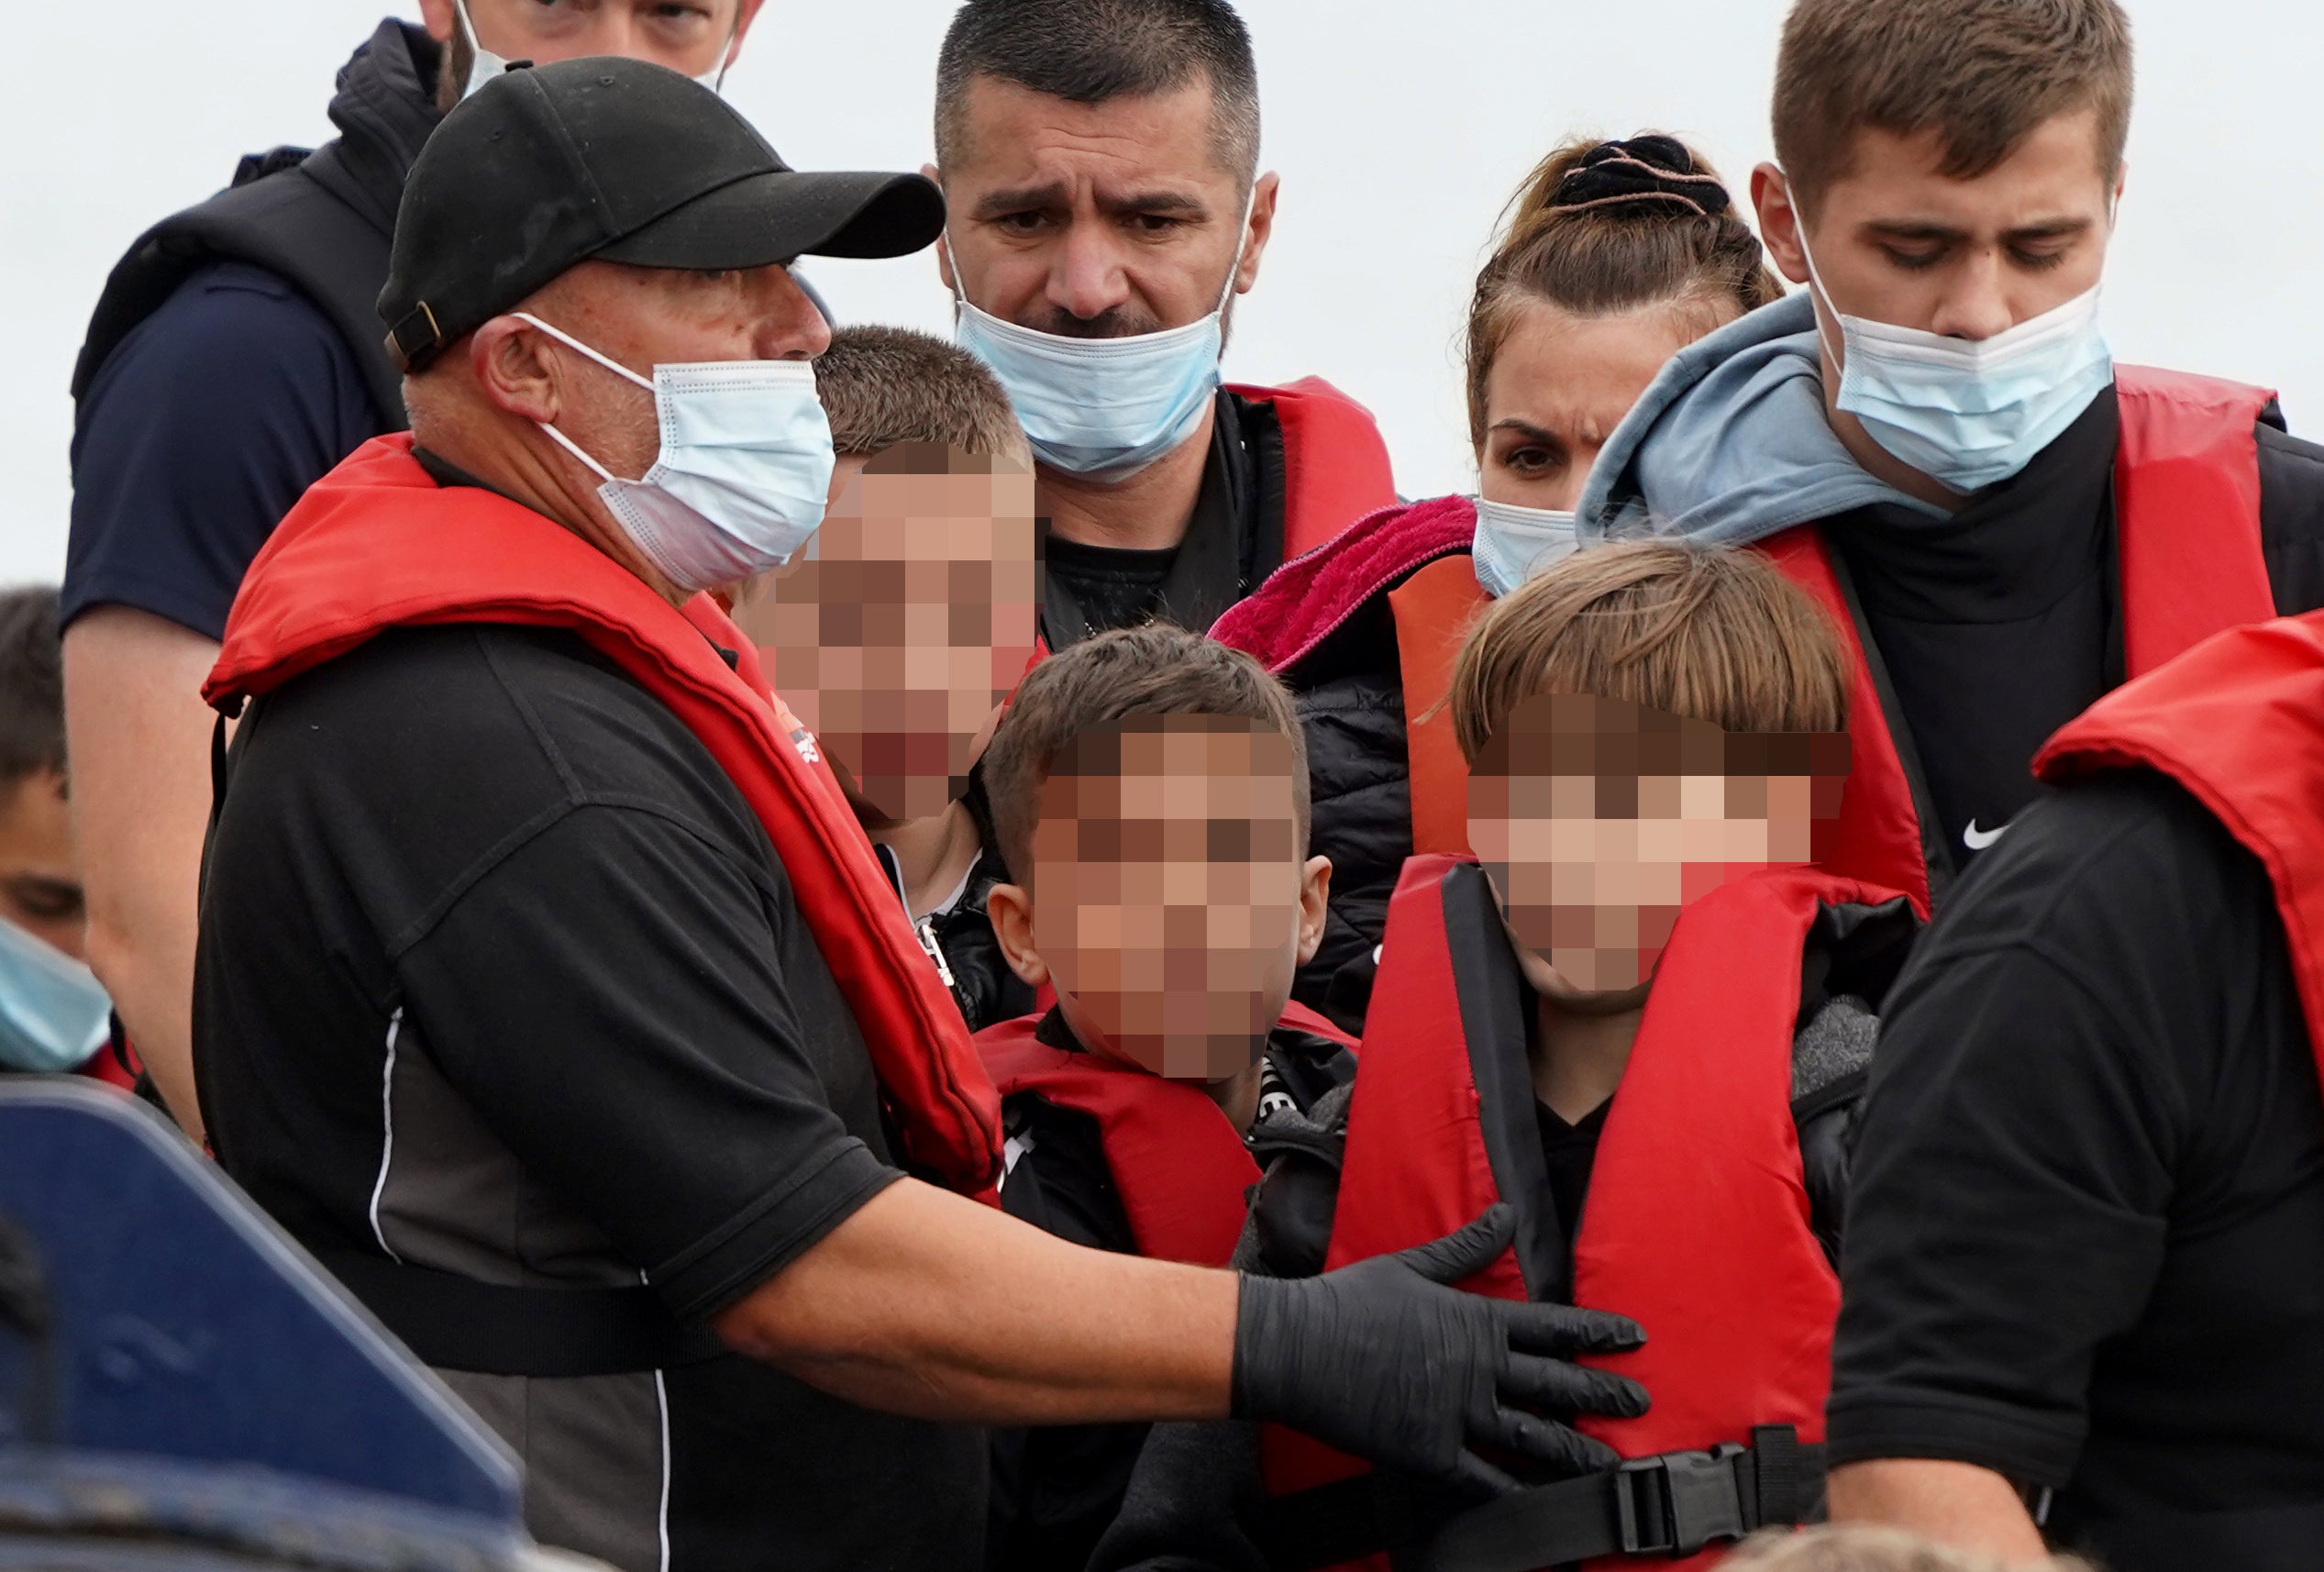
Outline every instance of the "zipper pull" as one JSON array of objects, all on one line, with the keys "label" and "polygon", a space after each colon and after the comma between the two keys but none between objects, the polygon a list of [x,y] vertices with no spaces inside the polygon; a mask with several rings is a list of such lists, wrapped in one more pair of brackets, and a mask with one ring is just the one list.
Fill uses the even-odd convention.
[{"label": "zipper pull", "polygon": [[924,917],[915,924],[914,931],[923,949],[933,962],[943,983],[948,990],[957,987],[956,980],[937,941],[932,917]]}]

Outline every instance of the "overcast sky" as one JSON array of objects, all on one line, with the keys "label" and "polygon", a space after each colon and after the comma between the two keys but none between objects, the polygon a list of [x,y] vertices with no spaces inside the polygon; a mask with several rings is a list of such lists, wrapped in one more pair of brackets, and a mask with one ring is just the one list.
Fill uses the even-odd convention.
[{"label": "overcast sky", "polygon": [[[1256,292],[1240,307],[1229,375],[1262,382],[1321,373],[1367,404],[1381,420],[1406,494],[1465,489],[1473,482],[1454,346],[1466,293],[1500,210],[1524,172],[1561,136],[1665,128],[1693,138],[1736,184],[1768,150],[1765,102],[1783,0],[1666,0],[1649,7],[1548,0],[1243,0],[1259,50],[1267,164],[1285,177],[1278,233]],[[105,271],[138,230],[224,183],[242,151],[326,138],[333,73],[383,13],[381,0],[79,0],[38,4],[10,6],[17,66],[0,112],[0,295],[9,333],[0,395],[0,457],[11,493],[0,516],[0,582],[61,574],[69,513],[70,368]],[[2280,388],[2295,430],[2324,435],[2324,314],[2315,257],[2324,236],[2324,139],[2317,127],[2324,10],[2312,0],[2130,0],[2141,50],[2130,183],[2108,282],[2106,324],[2119,357],[2234,376]],[[933,62],[952,0],[771,0],[729,85],[730,94],[795,166],[915,169],[927,159]],[[926,256],[884,263],[817,263],[815,276],[842,318],[948,327],[948,301]]]}]

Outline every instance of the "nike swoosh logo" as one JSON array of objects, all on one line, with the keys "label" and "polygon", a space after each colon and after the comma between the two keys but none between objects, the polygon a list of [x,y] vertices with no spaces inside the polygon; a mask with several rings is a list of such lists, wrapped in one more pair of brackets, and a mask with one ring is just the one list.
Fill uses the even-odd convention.
[{"label": "nike swoosh logo", "polygon": [[1974,818],[1964,828],[1963,835],[1964,843],[1972,852],[1980,852],[1988,848],[2000,840],[2009,827],[2007,823],[1989,831],[1981,830]]}]

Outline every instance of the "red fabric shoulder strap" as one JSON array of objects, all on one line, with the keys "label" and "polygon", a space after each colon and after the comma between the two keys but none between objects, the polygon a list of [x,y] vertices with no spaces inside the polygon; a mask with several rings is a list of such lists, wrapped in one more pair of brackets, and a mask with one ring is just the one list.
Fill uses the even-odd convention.
[{"label": "red fabric shoulder strap", "polygon": [[1644,1348],[1592,1361],[1643,1380],[1655,1398],[1650,1412],[1634,1420],[1588,1420],[1583,1427],[1630,1456],[1749,1439],[1753,1425],[1795,1424],[1805,1440],[1820,1438],[1839,1284],[1811,1231],[1791,1109],[1791,1068],[1806,937],[1824,904],[1882,904],[1895,895],[1803,869],[1753,876],[1716,890],[1686,908],[1662,958],[1633,1048],[1599,1140],[1575,1254],[1575,1302],[1631,1316],[1651,1330]]},{"label": "red fabric shoulder strap", "polygon": [[550,520],[481,488],[439,489],[411,456],[409,436],[374,439],[315,485],[278,528],[247,576],[204,696],[224,709],[342,654],[393,625],[492,622],[570,628],[669,706],[720,762],[765,827],[810,928],[861,1030],[885,1094],[903,1160],[966,1193],[985,1193],[999,1172],[998,1102],[953,1004],[927,963],[813,739],[780,704],[728,667],[711,644],[746,654],[747,641],[704,597],[680,614],[625,570]]},{"label": "red fabric shoulder strap", "polygon": [[[1409,859],[1389,904],[1381,948],[1381,965],[1364,1033],[1356,1083],[1351,1097],[1341,1183],[1326,1269],[1425,1243],[1464,1226],[1500,1198],[1486,1143],[1452,939],[1445,922],[1444,886],[1456,870],[1475,866],[1452,857],[1424,856]],[[1505,1299],[1527,1296],[1513,1252],[1465,1286]]]},{"label": "red fabric shoulder strap", "polygon": [[2108,695],[2051,739],[2034,761],[2037,776],[2057,785],[2110,769],[2143,767],[2167,775],[2196,797],[2268,870],[2285,932],[2309,1034],[2324,1064],[2324,612],[2230,629],[2159,670]]},{"label": "red fabric shoulder strap", "polygon": [[2274,395],[2263,389],[2182,373],[2126,366],[2116,369],[2121,429],[2117,466],[2117,511],[2123,589],[2125,650],[2130,675],[2143,675],[2225,628],[2274,617],[2276,609],[2261,548],[2258,464],[2254,426]]},{"label": "red fabric shoulder strap", "polygon": [[1405,717],[1413,847],[1416,853],[1468,856],[1466,789],[1468,769],[1455,734],[1447,699],[1455,661],[1468,632],[1491,602],[1476,579],[1473,559],[1466,553],[1440,558],[1422,568],[1389,593],[1398,642]]},{"label": "red fabric shoulder strap", "polygon": [[1039,1016],[1029,1016],[985,1029],[975,1040],[1002,1097],[1027,1091],[1096,1119],[1111,1171],[1140,1256],[1221,1268],[1231,1258],[1245,1216],[1245,1191],[1260,1179],[1259,1170],[1230,1121],[1201,1089],[1043,1045],[1033,1036]]},{"label": "red fabric shoulder strap", "polygon": [[1272,404],[1283,431],[1286,470],[1284,554],[1287,562],[1328,541],[1356,520],[1398,502],[1386,446],[1368,410],[1323,380],[1311,376],[1280,387],[1234,385],[1227,390],[1238,396]]},{"label": "red fabric shoulder strap", "polygon": [[1783,574],[1822,606],[1849,661],[1852,674],[1849,703],[1852,769],[1843,797],[1840,821],[1822,865],[1831,870],[1904,892],[1923,917],[1931,910],[1931,891],[1920,822],[1897,740],[1891,732],[1859,633],[1820,532],[1812,524],[1784,531],[1758,548]]}]

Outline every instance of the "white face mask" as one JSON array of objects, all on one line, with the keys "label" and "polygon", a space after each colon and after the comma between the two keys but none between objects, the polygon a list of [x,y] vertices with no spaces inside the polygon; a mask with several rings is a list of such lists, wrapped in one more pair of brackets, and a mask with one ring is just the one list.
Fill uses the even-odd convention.
[{"label": "white face mask", "polygon": [[1533,576],[1578,549],[1577,517],[1572,511],[1538,509],[1489,501],[1480,496],[1475,501],[1477,517],[1473,547],[1473,564],[1479,585],[1495,600],[1509,594]]},{"label": "white face mask", "polygon": [[2099,287],[1986,339],[1969,340],[1843,315],[1822,284],[1802,233],[1800,242],[1815,289],[1840,325],[1842,376],[1833,404],[1854,416],[1881,448],[1902,462],[1958,493],[1975,492],[2015,475],[2072,424],[2113,381],[2113,361],[2098,324]]},{"label": "white face mask", "polygon": [[821,525],[836,461],[827,417],[818,397],[813,367],[804,361],[741,360],[657,365],[650,381],[534,316],[515,313],[525,321],[653,394],[661,435],[657,461],[639,481],[618,479],[550,424],[541,428],[603,480],[598,495],[625,533],[660,572],[681,590],[695,592],[751,577],[786,563]]},{"label": "white face mask", "polygon": [[[456,18],[472,55],[471,66],[462,92],[463,98],[473,94],[485,83],[504,72],[511,61],[482,48],[469,12],[468,0],[454,0]],[[692,79],[715,93],[723,93],[723,80],[733,48],[734,38],[732,32],[721,50],[716,67],[710,72]]]},{"label": "white face mask", "polygon": [[1089,338],[1049,334],[1007,322],[971,304],[956,286],[956,340],[988,364],[1008,393],[1035,453],[1044,464],[1065,472],[1102,481],[1125,480],[1175,449],[1194,436],[1221,381],[1224,313],[1240,271],[1256,198],[1255,186],[1242,220],[1235,256],[1212,312],[1186,327],[1132,337]]}]

